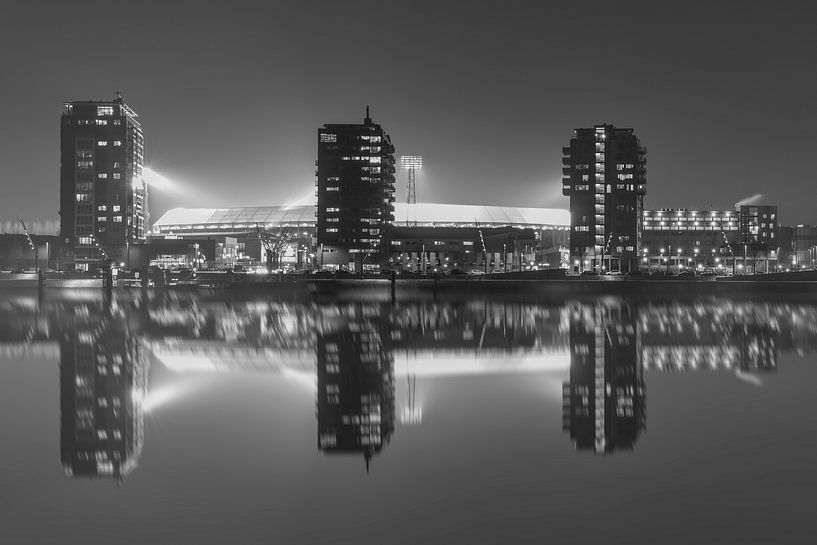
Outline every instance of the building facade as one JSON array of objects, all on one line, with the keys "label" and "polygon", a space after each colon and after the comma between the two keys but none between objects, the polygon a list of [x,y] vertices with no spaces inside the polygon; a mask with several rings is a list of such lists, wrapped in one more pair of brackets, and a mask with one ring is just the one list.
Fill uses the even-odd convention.
[{"label": "building facade", "polygon": [[687,269],[698,270],[711,268],[731,271],[735,257],[742,258],[742,254],[736,256],[740,230],[740,211],[729,210],[659,209],[642,211],[642,231],[641,268],[651,271],[665,270],[677,273]]},{"label": "building facade", "polygon": [[817,226],[806,225],[800,225],[793,227],[792,240],[793,253],[792,268],[802,269],[807,268],[813,269],[817,264]]},{"label": "building facade", "polygon": [[318,130],[318,158],[316,163],[317,225],[316,236],[320,262],[325,265],[350,267],[355,270],[379,267],[385,245],[388,224],[394,220],[395,180],[394,149],[389,136],[382,127],[371,120],[368,109],[363,124],[328,124]]},{"label": "building facade", "polygon": [[570,254],[571,270],[576,273],[588,270],[598,272],[609,270],[627,272],[638,268],[641,230],[640,221],[646,189],[646,151],[632,129],[624,129],[604,124],[588,128],[577,129],[568,147],[563,148],[563,194],[570,197],[571,233]]},{"label": "building facade", "polygon": [[676,209],[645,210],[642,214],[642,239],[641,270],[664,270],[676,273],[689,269],[698,271],[711,269],[727,273],[763,273],[777,270],[780,251],[786,251],[786,242],[781,240],[778,233],[777,206],[741,206],[731,210],[710,210]]},{"label": "building facade", "polygon": [[116,262],[129,261],[130,246],[145,243],[148,225],[147,187],[142,177],[144,150],[143,133],[136,114],[119,95],[112,101],[81,101],[66,103],[61,121],[60,214],[60,234],[64,248],[63,261],[66,268],[87,269],[112,260]]}]

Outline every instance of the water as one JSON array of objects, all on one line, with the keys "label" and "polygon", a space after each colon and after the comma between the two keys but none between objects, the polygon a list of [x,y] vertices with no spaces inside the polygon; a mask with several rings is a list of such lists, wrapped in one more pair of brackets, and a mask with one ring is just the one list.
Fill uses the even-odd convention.
[{"label": "water", "polygon": [[362,295],[309,301],[277,296],[195,291],[118,292],[110,302],[97,290],[45,290],[0,289],[0,543],[593,543],[808,543],[817,537],[813,517],[817,418],[815,414],[817,302],[799,297],[768,299],[689,294],[684,299],[597,297],[526,301],[524,295],[507,299],[421,298],[393,303]]}]

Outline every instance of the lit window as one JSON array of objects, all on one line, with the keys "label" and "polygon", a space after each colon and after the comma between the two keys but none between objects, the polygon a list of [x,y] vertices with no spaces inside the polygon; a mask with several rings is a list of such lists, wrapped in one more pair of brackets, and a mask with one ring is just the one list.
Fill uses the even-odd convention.
[{"label": "lit window", "polygon": [[[113,212],[118,212],[121,210],[121,206],[119,205],[113,205],[112,210],[113,208]],[[99,208],[101,209],[106,209],[106,205],[105,207],[104,205]]]},{"label": "lit window", "polygon": [[107,205],[100,205],[96,208],[98,208],[98,211],[103,211],[101,212],[107,211]]},{"label": "lit window", "polygon": [[98,141],[97,144],[98,146],[103,147],[107,146],[108,144],[108,142],[106,141]]},{"label": "lit window", "polygon": [[115,173],[112,175],[113,179],[121,179],[121,174],[119,173]]},{"label": "lit window", "polygon": [[473,246],[474,244],[474,242],[472,241],[463,241],[463,245],[468,246]]},{"label": "lit window", "polygon": [[97,109],[97,116],[109,116],[114,115],[114,107],[112,106],[98,106]]},{"label": "lit window", "polygon": [[329,233],[337,233],[338,231],[338,229],[336,228],[326,228],[326,232]]},{"label": "lit window", "polygon": [[402,245],[402,241],[393,241],[390,243],[394,246],[398,246]]},{"label": "lit window", "polygon": [[122,142],[120,140],[116,140],[114,141],[113,142],[113,146],[118,147],[122,145]]},{"label": "lit window", "polygon": [[117,119],[113,121],[113,125],[119,126],[120,124],[121,126],[121,120]]},{"label": "lit window", "polygon": [[106,222],[107,220],[108,219],[104,216],[98,216],[97,219],[98,222]]},{"label": "lit window", "polygon": [[328,217],[327,219],[326,217],[326,222],[334,223],[338,223],[339,222],[339,218],[337,217]]},{"label": "lit window", "polygon": [[326,187],[326,191],[328,192],[331,191],[335,191],[335,192],[339,191],[339,187],[335,186],[330,186],[332,187]]},{"label": "lit window", "polygon": [[320,142],[329,143],[333,143],[337,142],[337,135],[332,133],[322,133],[320,136]]},{"label": "lit window", "polygon": [[120,215],[116,215],[118,216],[113,216],[113,222],[117,223],[121,223],[122,221],[122,216]]},{"label": "lit window", "polygon": [[107,120],[101,119],[96,119],[95,122],[95,124],[99,126],[103,126],[107,125]]},{"label": "lit window", "polygon": [[329,207],[324,210],[328,213],[334,212],[338,212],[341,210],[338,208]]},{"label": "lit window", "polygon": [[100,173],[96,176],[100,179],[107,179],[108,176],[107,173]]}]

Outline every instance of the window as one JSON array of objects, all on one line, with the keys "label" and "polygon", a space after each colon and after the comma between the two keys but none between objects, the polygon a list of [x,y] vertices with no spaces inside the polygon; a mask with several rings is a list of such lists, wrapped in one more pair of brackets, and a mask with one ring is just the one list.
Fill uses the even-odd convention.
[{"label": "window", "polygon": [[[112,210],[113,208],[113,212],[118,212],[121,210],[121,206],[119,205],[113,205]],[[101,209],[106,209],[106,206],[104,205],[99,208]]]},{"label": "window", "polygon": [[97,222],[106,222],[107,220],[108,219],[104,216],[98,216],[97,218]]},{"label": "window", "polygon": [[330,233],[336,233],[338,232],[338,228],[326,228],[325,232]]},{"label": "window", "polygon": [[472,241],[463,241],[463,245],[466,246],[473,246],[474,244],[474,242]]},{"label": "window", "polygon": [[326,187],[326,191],[328,192],[332,191],[335,192],[339,191],[339,187],[335,186],[330,186],[332,187]]},{"label": "window", "polygon": [[337,217],[328,217],[327,219],[326,217],[326,222],[333,223],[337,223],[339,222],[339,218]]},{"label": "window", "polygon": [[107,125],[107,120],[101,119],[96,119],[95,122],[95,124],[99,126],[103,126]]},{"label": "window", "polygon": [[122,221],[122,216],[120,215],[116,215],[118,216],[113,216],[113,222],[117,223],[121,223]]},{"label": "window", "polygon": [[114,115],[114,107],[112,106],[98,106],[97,109],[97,116],[109,116]]},{"label": "window", "polygon": [[123,144],[122,143],[120,140],[117,140],[113,141],[113,146],[118,147],[119,147]]},{"label": "window", "polygon": [[107,173],[98,173],[97,176],[100,179],[107,179],[108,176]]},{"label": "window", "polygon": [[393,241],[391,242],[393,246],[400,246],[402,245],[402,241]]},{"label": "window", "polygon": [[341,210],[338,208],[330,207],[325,209],[325,212],[329,213],[334,212],[338,212]]},{"label": "window", "polygon": [[337,142],[337,135],[333,133],[322,133],[320,136],[320,142],[325,143],[333,143]]},{"label": "window", "polygon": [[112,175],[113,179],[121,179],[121,174],[119,173],[115,173]]},{"label": "window", "polygon": [[120,124],[121,126],[121,120],[117,119],[113,121],[113,125],[119,126]]},{"label": "window", "polygon": [[98,146],[103,147],[107,146],[108,144],[108,142],[106,141],[98,141],[97,144]]},{"label": "window", "polygon": [[445,242],[443,241],[439,241],[435,240],[434,243],[435,246],[440,246],[445,245]]}]

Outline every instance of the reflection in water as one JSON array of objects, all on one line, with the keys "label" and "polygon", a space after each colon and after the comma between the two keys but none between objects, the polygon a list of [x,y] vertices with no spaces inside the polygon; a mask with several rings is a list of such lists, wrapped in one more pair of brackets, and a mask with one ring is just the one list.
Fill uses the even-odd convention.
[{"label": "reflection in water", "polygon": [[[0,359],[38,358],[60,360],[61,447],[63,464],[69,474],[122,478],[134,467],[142,449],[144,410],[169,400],[188,374],[208,372],[282,373],[310,386],[302,392],[317,395],[317,444],[322,453],[359,453],[368,466],[373,456],[382,452],[395,432],[395,414],[400,413],[400,425],[420,423],[422,404],[416,401],[417,376],[429,381],[444,376],[559,372],[563,383],[563,427],[577,448],[603,454],[633,449],[645,427],[645,373],[704,370],[729,371],[752,385],[762,384],[762,373],[777,370],[781,352],[814,352],[817,347],[817,305],[745,301],[727,298],[680,301],[634,301],[618,298],[536,304],[487,301],[376,303],[296,302],[262,298],[238,301],[227,294],[169,292],[119,293],[110,307],[97,297],[53,296],[53,300],[19,297],[0,299]],[[174,382],[147,391],[148,358],[175,374]],[[398,412],[395,383],[407,385],[407,394]]]},{"label": "reflection in water", "polygon": [[577,449],[594,449],[596,453],[610,453],[618,449],[632,449],[641,431],[645,429],[645,387],[640,352],[638,347],[635,317],[630,306],[621,304],[576,305],[568,310],[570,333],[570,379],[563,387],[563,430],[568,431]]},{"label": "reflection in water", "polygon": [[61,460],[67,475],[79,477],[110,477],[121,481],[136,465],[144,442],[144,414],[142,404],[147,391],[147,358],[140,340],[129,331],[122,316],[115,316],[107,312],[99,313],[89,307],[79,307],[68,323],[56,324],[64,329],[60,339]]},{"label": "reflection in water", "polygon": [[327,453],[362,453],[368,470],[371,458],[386,446],[394,430],[395,406],[395,387],[393,367],[393,356],[387,344],[389,337],[387,328],[377,306],[365,306],[359,304],[342,307],[336,318],[327,324],[328,328],[317,335],[317,371],[318,383],[317,398],[318,448]]}]

